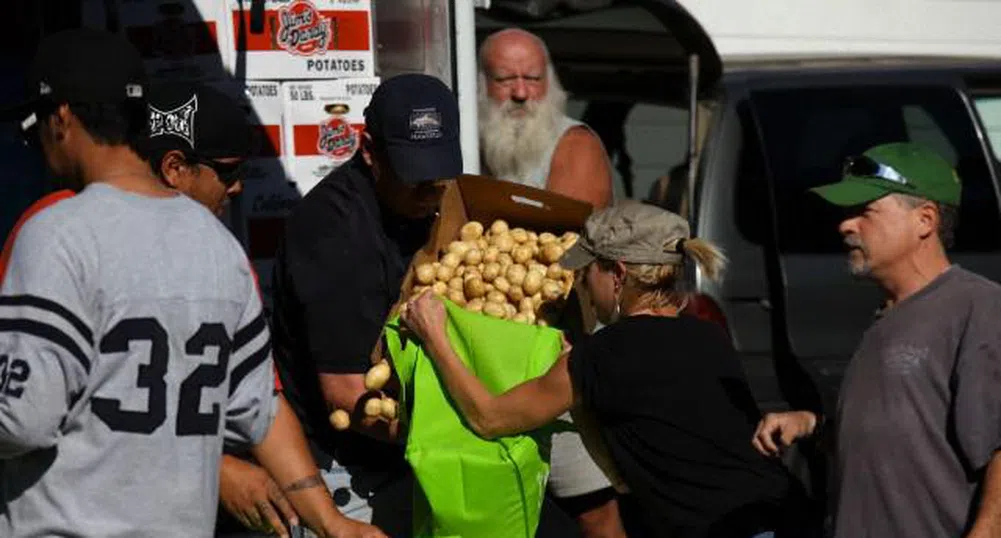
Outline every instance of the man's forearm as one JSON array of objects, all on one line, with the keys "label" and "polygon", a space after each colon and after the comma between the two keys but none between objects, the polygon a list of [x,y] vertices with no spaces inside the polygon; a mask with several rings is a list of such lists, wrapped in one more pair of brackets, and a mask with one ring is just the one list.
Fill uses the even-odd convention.
[{"label": "man's forearm", "polygon": [[976,519],[972,529],[966,538],[1001,538],[1001,452],[995,452],[984,474],[981,500]]},{"label": "man's forearm", "polygon": [[274,422],[265,439],[251,450],[252,455],[271,476],[283,491],[299,515],[311,529],[319,531],[332,527],[344,517],[336,508],[310,452],[302,429],[296,416],[284,398],[279,398],[279,408]]}]

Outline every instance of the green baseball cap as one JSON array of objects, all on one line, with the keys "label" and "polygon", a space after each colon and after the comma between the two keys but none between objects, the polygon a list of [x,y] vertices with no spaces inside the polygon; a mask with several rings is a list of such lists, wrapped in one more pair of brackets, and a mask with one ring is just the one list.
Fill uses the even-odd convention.
[{"label": "green baseball cap", "polygon": [[586,220],[582,236],[566,251],[559,261],[560,265],[571,270],[581,269],[597,259],[620,261],[628,263],[661,265],[682,263],[683,258],[682,243],[690,237],[689,225],[685,219],[676,214],[652,205],[632,200],[625,200],[594,213]]},{"label": "green baseball cap", "polygon": [[937,153],[919,144],[905,142],[881,145],[869,149],[860,156],[850,157],[844,163],[842,181],[809,189],[831,203],[840,206],[852,206],[863,205],[893,193],[905,194],[958,207],[961,197],[961,181],[952,166]]}]

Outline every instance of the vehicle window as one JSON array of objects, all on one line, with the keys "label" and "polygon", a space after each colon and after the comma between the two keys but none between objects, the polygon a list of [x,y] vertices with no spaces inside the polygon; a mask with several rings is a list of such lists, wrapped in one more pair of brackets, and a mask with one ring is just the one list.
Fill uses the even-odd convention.
[{"label": "vehicle window", "polygon": [[957,92],[946,87],[853,87],[849,89],[806,89],[754,92],[752,99],[763,137],[765,159],[774,184],[779,249],[788,253],[840,252],[843,248],[836,228],[843,213],[807,191],[811,187],[839,180],[843,159],[879,144],[898,141],[919,142],[938,152],[953,164],[964,185],[954,251],[986,251],[1001,248],[1001,221],[995,188],[970,116]]},{"label": "vehicle window", "polygon": [[995,155],[1001,155],[1001,97],[978,97],[973,99],[982,123],[985,129]]},{"label": "vehicle window", "polygon": [[613,183],[615,198],[646,199],[658,178],[668,174],[671,168],[684,162],[687,147],[688,115],[685,109],[654,104],[593,100],[577,97],[567,101],[567,115],[585,122],[598,134],[610,155],[613,171]]}]

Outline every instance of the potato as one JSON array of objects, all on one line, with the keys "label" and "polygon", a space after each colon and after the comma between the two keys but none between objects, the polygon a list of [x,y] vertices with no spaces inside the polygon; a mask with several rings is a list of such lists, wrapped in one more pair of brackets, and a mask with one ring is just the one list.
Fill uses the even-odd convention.
[{"label": "potato", "polygon": [[513,264],[513,260],[510,254],[502,251],[498,257],[498,263],[504,268]]},{"label": "potato", "polygon": [[516,308],[512,304],[508,303],[504,303],[503,306],[505,310],[505,318],[508,319],[513,318],[518,313]]},{"label": "potato", "polygon": [[513,264],[509,266],[505,272],[505,276],[510,284],[517,286],[520,286],[523,282],[527,272],[526,268],[522,265]]},{"label": "potato", "polygon": [[512,317],[513,321],[526,324],[530,323],[528,315],[524,312],[519,312]]},{"label": "potato", "polygon": [[454,290],[450,289],[447,294],[448,299],[452,302],[460,306],[465,305],[466,301],[465,295],[464,295],[462,290]]},{"label": "potato", "polygon": [[463,277],[455,276],[447,282],[449,290],[463,290]]},{"label": "potato", "polygon": [[461,257],[453,252],[449,252],[442,256],[441,261],[442,266],[453,268],[458,267],[461,262]]},{"label": "potato", "polygon": [[506,316],[506,310],[503,305],[504,304],[493,302],[486,302],[483,307],[483,313],[492,317],[502,319]]},{"label": "potato", "polygon": [[507,302],[505,294],[499,291],[495,290],[488,293],[486,297],[486,303],[492,303],[504,304]]},{"label": "potato", "polygon": [[543,298],[541,292],[534,294],[531,298],[533,302],[536,311],[539,309],[543,302]]},{"label": "potato", "polygon": [[369,369],[364,378],[364,383],[367,390],[381,390],[389,380],[391,375],[391,368],[387,360],[382,360]]},{"label": "potato", "polygon": [[510,288],[510,283],[505,276],[498,276],[492,283],[495,289],[502,294],[506,294]]},{"label": "potato", "polygon": [[483,261],[487,263],[492,263],[497,262],[499,257],[500,253],[499,249],[495,246],[488,246],[484,251],[483,257]]},{"label": "potato", "polygon": [[532,259],[533,255],[531,247],[523,245],[519,245],[513,249],[511,254],[512,258],[515,263],[524,265]]},{"label": "potato", "polygon": [[548,327],[549,323],[543,318],[538,318],[536,322],[536,325],[544,327]]},{"label": "potato", "polygon": [[460,230],[460,236],[463,241],[471,241],[479,239],[483,234],[484,228],[482,223],[475,221],[470,221],[463,225]]},{"label": "potato", "polygon": [[463,276],[463,280],[464,282],[470,279],[477,278],[482,279],[482,275],[480,271],[476,268],[472,267],[468,267],[465,272]]},{"label": "potato", "polygon": [[463,277],[466,273],[468,270],[467,266],[461,265],[454,269],[454,275],[457,277]]},{"label": "potato", "polygon": [[512,285],[507,294],[507,298],[508,297],[512,303],[518,303],[525,297],[525,293],[522,287]]},{"label": "potato", "polygon": [[480,298],[486,296],[486,290],[483,281],[478,278],[470,278],[464,282],[463,288],[465,293],[465,296],[471,299]]},{"label": "potato", "polygon": [[483,252],[477,248],[474,248],[467,251],[464,258],[464,263],[468,266],[475,266],[479,264],[482,260],[483,256]]},{"label": "potato", "polygon": [[497,247],[501,253],[506,253],[511,252],[515,244],[509,233],[503,233],[492,237],[492,245]]},{"label": "potato", "polygon": [[547,279],[543,283],[542,292],[542,296],[545,301],[553,301],[563,296],[563,286],[558,282]]},{"label": "potato", "polygon": [[416,296],[422,294],[425,290],[430,289],[431,286],[421,285],[417,286],[415,286],[412,291],[412,295]]},{"label": "potato", "polygon": [[541,255],[543,261],[547,263],[556,263],[562,257],[564,250],[559,244],[553,243],[543,245]]},{"label": "potato", "polygon": [[553,234],[548,232],[544,232],[539,234],[538,238],[538,242],[541,247],[547,244],[552,243],[557,241],[557,237]]},{"label": "potato", "polygon": [[443,283],[447,283],[455,274],[455,268],[445,265],[441,265],[438,269],[436,273],[436,278],[439,282]]},{"label": "potato", "polygon": [[533,242],[529,244],[532,250],[532,254],[534,258],[536,258],[540,255],[541,250],[538,244]]},{"label": "potato", "polygon": [[522,228],[515,228],[510,230],[511,238],[517,243],[525,243],[528,239],[528,234],[526,230]]},{"label": "potato", "polygon": [[564,270],[559,263],[551,263],[546,272],[546,277],[555,280],[561,280],[564,276]]},{"label": "potato", "polygon": [[441,281],[437,281],[432,287],[432,290],[435,295],[444,296],[448,293],[448,287],[446,283]]},{"label": "potato", "polygon": [[520,300],[518,308],[520,312],[534,312],[535,308],[535,304],[531,297],[524,297]]},{"label": "potato", "polygon": [[460,258],[464,256],[467,251],[471,248],[469,244],[463,241],[452,241],[447,248],[447,253],[453,253],[460,257]]},{"label": "potato", "polygon": [[509,227],[507,222],[503,220],[498,219],[491,224],[490,231],[493,234],[499,234],[504,233],[509,231]]},{"label": "potato", "polygon": [[543,273],[541,274],[546,274],[548,269],[546,265],[533,261],[526,265],[529,272],[534,272],[532,271]]},{"label": "potato", "polygon": [[488,294],[496,289],[493,283],[485,283],[484,286],[485,292]]},{"label": "potato", "polygon": [[364,408],[364,412],[366,416],[374,417],[380,415],[382,411],[382,407],[381,398],[373,397],[368,399],[365,403]]},{"label": "potato", "polygon": [[421,284],[428,285],[432,284],[435,280],[435,275],[436,271],[432,264],[426,263],[417,266],[415,274],[417,282]]},{"label": "potato", "polygon": [[465,306],[466,310],[473,312],[480,313],[482,312],[485,304],[485,301],[481,298],[474,298],[469,300]]},{"label": "potato", "polygon": [[475,243],[477,248],[481,250],[485,250],[487,249],[489,245],[488,241],[484,238],[481,237],[480,239],[477,239]]},{"label": "potato", "polygon": [[348,412],[342,409],[337,409],[330,414],[329,419],[330,423],[336,430],[341,431],[347,430],[350,426],[350,416]]},{"label": "potato", "polygon": [[540,291],[545,277],[543,273],[534,270],[528,272],[523,281],[522,286],[525,293],[530,296]]},{"label": "potato", "polygon": [[494,262],[486,264],[483,270],[482,275],[484,281],[491,282],[499,276],[500,276],[501,270],[500,264]]},{"label": "potato", "polygon": [[533,243],[538,241],[538,235],[537,233],[532,231],[528,231],[527,236],[527,241]]},{"label": "potato", "polygon": [[396,401],[390,398],[385,397],[381,399],[381,416],[389,420],[393,420],[397,417],[398,409],[398,405]]}]

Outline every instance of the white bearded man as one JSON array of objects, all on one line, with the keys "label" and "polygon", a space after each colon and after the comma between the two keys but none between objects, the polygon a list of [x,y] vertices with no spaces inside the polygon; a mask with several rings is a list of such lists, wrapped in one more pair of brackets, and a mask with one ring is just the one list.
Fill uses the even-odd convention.
[{"label": "white bearded man", "polygon": [[[592,204],[596,210],[607,206],[612,199],[611,168],[605,150],[598,136],[585,125],[565,115],[566,94],[557,78],[545,45],[537,36],[520,29],[505,29],[488,36],[481,46],[478,97],[480,139],[486,173],[500,179],[550,191]],[[549,489],[559,507],[575,519],[584,538],[626,537],[619,515],[619,505],[610,482],[590,457],[577,432],[562,432],[553,437]],[[538,536],[565,535],[565,531],[547,530],[547,518],[543,517]],[[560,419],[571,421],[569,412]]]},{"label": "white bearded man", "polygon": [[592,204],[597,209],[607,206],[612,199],[612,177],[610,163],[600,139],[589,127],[565,115],[566,95],[557,77],[544,42],[535,35],[521,29],[505,29],[490,35],[481,45],[478,101],[480,138],[484,165],[489,174],[498,178],[551,191]]}]

